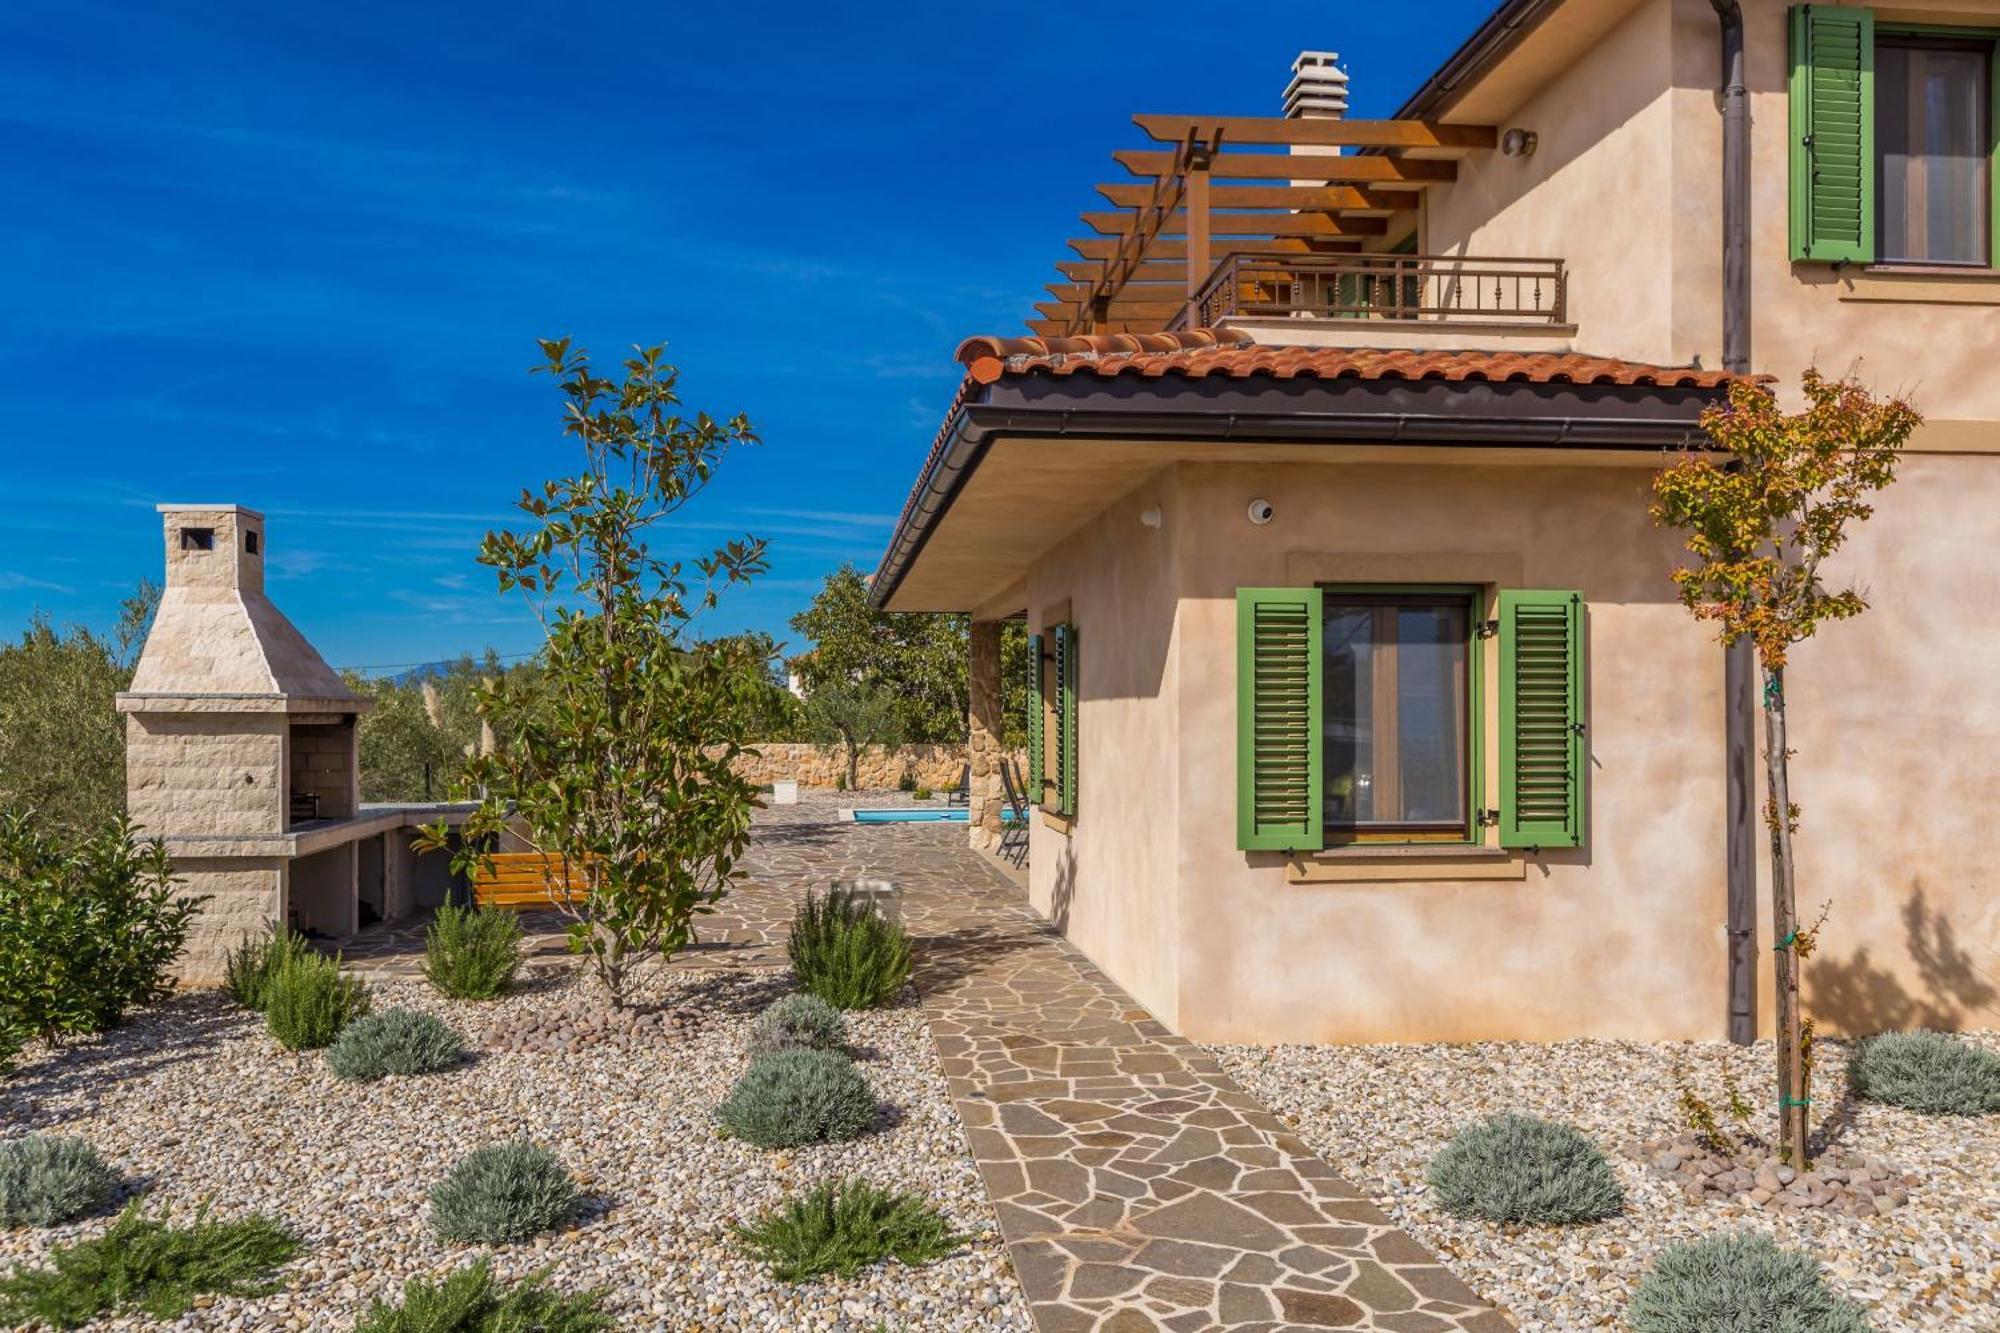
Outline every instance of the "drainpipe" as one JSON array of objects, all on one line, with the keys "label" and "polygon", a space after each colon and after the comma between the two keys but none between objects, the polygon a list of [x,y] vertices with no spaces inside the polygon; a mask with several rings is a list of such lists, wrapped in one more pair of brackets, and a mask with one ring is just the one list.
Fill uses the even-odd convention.
[{"label": "drainpipe", "polygon": [[[1725,648],[1726,841],[1729,1040],[1740,1045],[1750,1045],[1756,1038],[1756,845],[1754,829],[1756,676],[1753,646],[1745,639]],[[1722,186],[1723,274],[1722,357],[1724,370],[1743,375],[1751,369],[1750,204],[1750,130],[1744,42],[1744,19],[1739,0],[1710,0],[1720,22],[1723,181]]]}]

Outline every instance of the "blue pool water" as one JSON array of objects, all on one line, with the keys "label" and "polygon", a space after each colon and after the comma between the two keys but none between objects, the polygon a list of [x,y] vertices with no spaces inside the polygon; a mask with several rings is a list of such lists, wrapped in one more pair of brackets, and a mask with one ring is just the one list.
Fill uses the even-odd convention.
[{"label": "blue pool water", "polygon": [[963,807],[938,809],[904,808],[855,809],[850,818],[857,823],[967,823],[969,818],[969,811]]}]

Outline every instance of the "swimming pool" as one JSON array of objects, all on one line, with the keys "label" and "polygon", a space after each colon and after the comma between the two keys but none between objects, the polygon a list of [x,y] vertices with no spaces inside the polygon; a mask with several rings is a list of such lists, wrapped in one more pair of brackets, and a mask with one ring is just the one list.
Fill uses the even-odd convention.
[{"label": "swimming pool", "polygon": [[849,822],[865,824],[908,823],[969,823],[969,811],[966,807],[944,808],[900,808],[851,809],[842,812]]}]

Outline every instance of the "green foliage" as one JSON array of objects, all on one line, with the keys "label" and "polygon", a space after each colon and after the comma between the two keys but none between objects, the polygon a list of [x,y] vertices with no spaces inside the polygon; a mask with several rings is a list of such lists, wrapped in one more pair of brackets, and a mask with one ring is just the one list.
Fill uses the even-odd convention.
[{"label": "green foliage", "polygon": [[826,1274],[850,1277],[863,1268],[890,1257],[911,1266],[947,1257],[967,1239],[954,1231],[941,1213],[917,1196],[881,1189],[857,1180],[820,1183],[803,1196],[763,1215],[753,1224],[734,1228],[748,1256],[770,1266],[774,1278],[793,1283]]},{"label": "green foliage", "polygon": [[836,890],[821,898],[809,892],[796,911],[788,941],[788,955],[800,987],[839,1009],[879,1008],[893,1002],[910,977],[911,945],[901,925],[890,921],[852,895]]},{"label": "green foliage", "polygon": [[1809,1255],[1781,1250],[1768,1235],[1746,1234],[1714,1236],[1667,1249],[1640,1280],[1626,1315],[1634,1333],[1867,1333],[1870,1324],[1860,1306],[1835,1294],[1826,1284],[1819,1264]]},{"label": "green foliage", "polygon": [[1944,1034],[1925,1030],[1874,1035],[1859,1043],[1849,1062],[1849,1081],[1855,1096],[1928,1114],[1979,1115],[2000,1112],[2000,1056]]},{"label": "green foliage", "polygon": [[810,688],[800,713],[800,726],[807,739],[824,750],[836,750],[845,755],[846,769],[841,782],[841,790],[859,790],[858,759],[871,746],[895,747],[905,739],[904,701],[883,684],[861,681],[833,680]]},{"label": "green foliage", "polygon": [[815,995],[794,993],[781,997],[766,1008],[753,1023],[751,1034],[751,1050],[760,1053],[791,1049],[840,1050],[846,1043],[845,1020],[840,1011]]},{"label": "green foliage", "polygon": [[838,1052],[812,1049],[791,1049],[757,1055],[717,1110],[718,1123],[732,1136],[765,1148],[781,1148],[854,1139],[873,1127],[877,1110],[873,1093],[850,1059]]},{"label": "green foliage", "polygon": [[352,1081],[371,1081],[389,1075],[420,1075],[448,1069],[462,1062],[466,1053],[463,1041],[451,1027],[437,1017],[398,1006],[380,1014],[360,1017],[345,1025],[328,1050],[328,1063],[338,1077]]},{"label": "green foliage", "polygon": [[552,1152],[523,1141],[483,1147],[461,1158],[430,1194],[432,1228],[440,1239],[481,1244],[510,1244],[559,1227],[573,1215],[580,1201],[576,1184]]},{"label": "green foliage", "polygon": [[9,1067],[9,1058],[28,1037],[58,1043],[65,1037],[98,1033],[118,1023],[129,1008],[157,1001],[172,989],[169,969],[183,947],[191,920],[203,899],[177,895],[172,866],[161,842],[135,842],[129,819],[113,813],[95,831],[80,834],[43,826],[33,814],[0,814],[0,1072]]},{"label": "green foliage", "polygon": [[361,794],[363,801],[418,801],[447,799],[463,790],[465,765],[479,747],[482,732],[476,697],[482,680],[508,674],[533,675],[533,664],[507,665],[490,649],[479,659],[468,656],[405,676],[369,678],[351,671],[342,674],[350,688],[373,703],[373,708],[360,716],[357,731],[361,771]]},{"label": "green foliage", "polygon": [[406,1282],[400,1306],[374,1300],[355,1326],[354,1333],[603,1333],[615,1327],[615,1321],[602,1310],[603,1295],[595,1291],[567,1295],[551,1290],[543,1273],[510,1285],[494,1280],[489,1259],[482,1259],[435,1283],[421,1276]]},{"label": "green foliage", "polygon": [[898,791],[906,793],[914,793],[917,789],[917,781],[913,773],[906,769],[900,776],[898,780]]},{"label": "green foliage", "polygon": [[342,973],[339,960],[307,950],[287,959],[271,973],[264,996],[267,1027],[273,1037],[288,1050],[320,1049],[332,1044],[349,1022],[368,1012],[370,1000],[365,982]]},{"label": "green foliage", "polygon": [[199,1294],[242,1296],[262,1294],[275,1289],[271,1274],[300,1250],[297,1238],[277,1221],[260,1213],[238,1221],[212,1222],[203,1211],[188,1228],[171,1226],[164,1211],[157,1219],[143,1214],[136,1199],[101,1237],[53,1247],[47,1269],[18,1269],[0,1280],[0,1326],[44,1324],[57,1328],[75,1328],[114,1312],[141,1313],[164,1322],[186,1314]]},{"label": "green foliage", "polygon": [[495,998],[509,991],[523,960],[522,929],[516,912],[498,908],[463,908],[448,903],[439,907],[426,933],[424,974],[433,987],[448,997],[483,1000]]},{"label": "green foliage", "polygon": [[912,793],[914,799],[919,802],[932,800],[933,792],[929,787],[923,786],[917,786]]},{"label": "green foliage", "polygon": [[1725,644],[1748,636],[1767,670],[1782,670],[1790,645],[1810,638],[1821,622],[1855,617],[1868,605],[1856,589],[1830,590],[1819,577],[1823,562],[1845,544],[1848,524],[1865,521],[1874,512],[1866,497],[1892,483],[1902,448],[1922,418],[1901,398],[1877,403],[1855,379],[1831,381],[1812,368],[1802,376],[1806,410],[1787,415],[1769,386],[1746,378],[1731,383],[1728,406],[1704,411],[1701,425],[1720,451],[1693,453],[1656,477],[1651,514],[1657,523],[1687,532],[1687,549],[1697,562],[1672,576],[1686,604],[1700,618],[1719,622]]},{"label": "green foliage", "polygon": [[1619,1212],[1623,1198],[1609,1162],[1594,1141],[1571,1127],[1525,1115],[1505,1114],[1461,1129],[1431,1163],[1427,1172],[1430,1191],[1441,1207],[1454,1215],[1495,1221],[1557,1225],[1595,1221]]},{"label": "green foliage", "polygon": [[103,1204],[117,1184],[117,1177],[87,1141],[78,1138],[31,1135],[18,1139],[0,1140],[0,1227],[57,1225],[87,1214]]},{"label": "green foliage", "polygon": [[878,737],[876,743],[891,744],[901,741],[963,743],[966,733],[969,618],[962,614],[889,614],[869,606],[867,580],[851,563],[830,574],[808,609],[791,619],[792,629],[812,642],[812,648],[792,662],[805,688],[809,712],[812,698],[831,685],[857,686],[863,696],[886,702],[893,717],[895,741]]},{"label": "green foliage", "polygon": [[[656,554],[654,540],[676,547],[686,538],[666,524],[703,489],[730,448],[756,442],[747,420],[681,416],[676,373],[659,346],[637,352],[617,382],[594,373],[587,357],[565,339],[542,342],[545,364],[565,398],[564,431],[583,448],[582,470],[521,494],[527,530],[488,533],[477,558],[495,571],[500,592],[521,594],[546,633],[532,688],[505,676],[479,686],[477,707],[501,739],[497,752],[473,759],[467,775],[487,796],[466,824],[457,868],[471,871],[503,828],[517,830],[530,848],[567,859],[588,877],[587,893],[558,905],[572,918],[570,937],[615,1006],[623,1005],[640,970],[691,942],[695,918],[726,894],[747,846],[755,789],[731,768],[746,740],[746,718],[768,684],[768,670],[743,640],[698,641],[691,629],[724,588],[748,580],[767,567],[762,541],[733,540],[693,565]],[[448,832],[440,825],[426,831],[424,847],[443,846]]]},{"label": "green foliage", "polygon": [[261,1013],[265,1008],[271,978],[287,963],[311,952],[310,946],[302,935],[286,929],[259,936],[246,935],[238,946],[229,952],[225,964],[224,990],[237,1005]]},{"label": "green foliage", "polygon": [[35,810],[45,825],[57,833],[90,834],[125,810],[124,722],[114,707],[114,695],[129,686],[134,663],[160,595],[158,586],[145,581],[122,605],[119,623],[108,639],[76,626],[58,633],[45,615],[35,615],[17,643],[0,646],[0,809]]}]

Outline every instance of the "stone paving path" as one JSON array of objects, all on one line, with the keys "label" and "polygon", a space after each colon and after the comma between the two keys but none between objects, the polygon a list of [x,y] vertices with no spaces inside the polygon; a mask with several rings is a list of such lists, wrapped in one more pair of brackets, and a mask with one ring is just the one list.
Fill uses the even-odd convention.
[{"label": "stone paving path", "polygon": [[965,881],[937,914],[957,922],[920,946],[917,981],[961,1115],[1042,1333],[1143,1333],[1147,1331],[1373,1329],[1410,1333],[1500,1333],[1514,1328],[1231,1080],[1210,1057],[1157,1022],[1027,907],[1017,891],[967,853]]},{"label": "stone paving path", "polygon": [[[771,968],[785,964],[783,943],[793,907],[806,890],[862,875],[887,876],[903,886],[905,920],[917,938],[915,978],[959,1112],[1041,1333],[1298,1333],[1327,1327],[1413,1333],[1505,1333],[1516,1326],[1451,1274],[1225,1074],[1210,1056],[1163,1027],[1029,908],[1020,890],[963,843],[963,829],[937,826],[835,824],[830,796],[760,813],[745,880],[675,966]],[[342,942],[350,962],[368,971],[403,971],[421,964],[421,926],[396,925]]]}]

